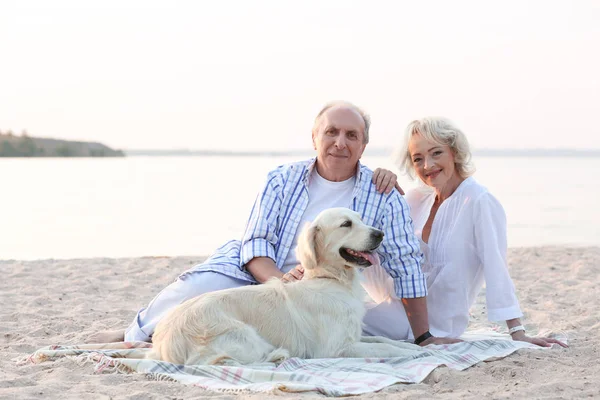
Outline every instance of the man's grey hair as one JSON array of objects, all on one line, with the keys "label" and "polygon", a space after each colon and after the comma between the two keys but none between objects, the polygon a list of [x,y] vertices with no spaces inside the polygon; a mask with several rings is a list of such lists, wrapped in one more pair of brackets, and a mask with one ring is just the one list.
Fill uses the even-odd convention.
[{"label": "man's grey hair", "polygon": [[408,173],[408,175],[414,178],[414,168],[411,156],[408,147],[411,137],[418,134],[427,140],[442,145],[446,145],[450,147],[455,159],[455,167],[458,173],[462,178],[466,178],[470,176],[475,172],[475,168],[471,160],[471,153],[469,144],[465,134],[449,119],[442,117],[427,117],[419,120],[412,121],[407,127],[405,131],[404,143],[398,154],[398,167]]},{"label": "man's grey hair", "polygon": [[357,106],[349,102],[345,101],[335,101],[328,103],[320,110],[315,119],[313,127],[313,133],[318,129],[321,118],[325,112],[334,107],[345,107],[350,108],[356,111],[362,118],[364,122],[365,129],[364,130],[364,138],[363,142],[368,145],[369,139],[369,130],[371,122],[370,117],[367,113]]}]

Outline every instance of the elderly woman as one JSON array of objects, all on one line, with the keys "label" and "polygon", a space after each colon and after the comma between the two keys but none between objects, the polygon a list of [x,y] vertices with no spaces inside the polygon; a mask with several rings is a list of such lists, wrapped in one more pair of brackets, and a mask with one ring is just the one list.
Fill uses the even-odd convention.
[{"label": "elderly woman", "polygon": [[[506,257],[507,249],[506,216],[502,206],[494,196],[471,176],[474,172],[468,141],[462,131],[445,118],[426,118],[411,122],[406,130],[405,143],[398,163],[412,176],[416,175],[426,185],[408,193],[406,198],[410,206],[415,232],[419,239],[424,259],[422,270],[426,274],[428,291],[427,301],[430,331],[436,337],[458,337],[464,333],[469,321],[469,311],[485,281],[487,313],[489,321],[506,321],[508,332],[514,340],[530,342],[542,346],[549,346],[553,343],[564,344],[554,339],[528,336],[520,320],[522,314],[507,267]],[[394,339],[411,339],[411,331],[401,302],[395,298],[389,278],[380,267],[365,270],[366,287],[379,289],[368,292],[377,305],[369,309],[364,321],[366,334],[385,336]]]}]

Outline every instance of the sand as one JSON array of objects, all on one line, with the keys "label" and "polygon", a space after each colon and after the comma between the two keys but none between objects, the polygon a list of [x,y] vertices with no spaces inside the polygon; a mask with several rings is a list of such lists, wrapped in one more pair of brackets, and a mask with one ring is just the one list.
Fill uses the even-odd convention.
[{"label": "sand", "polygon": [[[94,374],[92,365],[80,365],[69,359],[17,366],[13,358],[26,355],[41,347],[53,344],[82,344],[90,334],[100,330],[123,328],[130,322],[136,310],[185,269],[204,258],[200,257],[153,258],[111,259],[106,258],[61,260],[19,261],[0,261],[2,276],[0,283],[0,398],[93,399],[127,398],[132,399],[189,399],[207,397],[218,399],[248,398],[261,399],[268,397],[263,394],[237,396],[215,393],[177,383],[152,381],[140,374]],[[504,359],[483,363],[461,372],[438,367],[422,384],[394,385],[379,392],[356,397],[366,399],[429,398],[435,396],[442,399],[469,398],[563,398],[600,397],[600,248],[541,247],[509,249],[511,271],[525,315],[523,320],[529,331],[562,332],[568,335],[570,348],[545,351],[522,350]],[[484,298],[481,294],[473,312],[472,328],[493,327],[485,318]],[[275,398],[315,398],[324,396],[314,393],[267,396]]]}]

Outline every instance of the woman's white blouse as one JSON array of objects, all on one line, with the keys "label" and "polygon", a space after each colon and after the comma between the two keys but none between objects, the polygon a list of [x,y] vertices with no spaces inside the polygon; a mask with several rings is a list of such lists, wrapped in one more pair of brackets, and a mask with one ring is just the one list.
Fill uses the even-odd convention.
[{"label": "woman's white blouse", "polygon": [[428,243],[422,241],[422,230],[428,218],[436,195],[430,188],[418,188],[408,193],[406,198],[410,206],[415,232],[421,243],[421,247],[424,257],[422,268],[427,277],[428,295],[427,299],[430,329],[435,336],[460,336],[465,330],[469,321],[469,310],[482,286],[486,282],[486,293],[487,313],[489,321],[501,321],[522,317],[514,286],[508,272],[506,259],[507,247],[506,220],[504,209],[490,192],[471,177],[462,182],[453,194],[441,204],[434,219]]}]

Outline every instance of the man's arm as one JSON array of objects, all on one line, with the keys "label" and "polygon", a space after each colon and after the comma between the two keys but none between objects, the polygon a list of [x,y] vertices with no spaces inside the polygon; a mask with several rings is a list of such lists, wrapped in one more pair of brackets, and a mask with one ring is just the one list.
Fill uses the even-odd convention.
[{"label": "man's arm", "polygon": [[394,191],[386,197],[385,208],[380,221],[381,227],[385,235],[381,247],[381,265],[393,279],[396,296],[401,299],[424,298],[427,294],[426,280],[420,266],[422,258],[419,243],[414,233],[407,203],[398,192]]},{"label": "man's arm", "polygon": [[245,265],[246,269],[253,275],[257,282],[263,283],[273,277],[281,279],[284,275],[277,267],[275,263],[271,258],[265,257],[256,257],[251,260]]},{"label": "man's arm", "polygon": [[414,337],[418,338],[429,330],[429,324],[428,319],[426,297],[420,297],[416,298],[403,298],[402,302],[413,333]]},{"label": "man's arm", "polygon": [[[427,309],[426,297],[421,297],[417,298],[406,298],[402,299],[402,302],[414,335],[416,341],[421,336],[423,340],[418,343],[421,346],[425,346],[431,344],[449,344],[461,342],[463,340],[444,337],[438,337],[432,336],[429,332],[429,327]],[[427,333],[427,337],[423,335]]]},{"label": "man's arm", "polygon": [[422,257],[418,241],[414,233],[408,207],[405,201],[399,194],[394,192],[387,199],[386,208],[382,223],[385,236],[381,247],[386,254],[381,259],[381,265],[390,275],[393,279],[396,296],[401,299],[414,337],[418,338],[429,330],[426,297],[427,293],[426,280],[420,266]]},{"label": "man's arm", "polygon": [[245,268],[259,283],[263,283],[273,276],[279,278],[283,275],[276,265],[276,250],[279,240],[277,234],[279,213],[282,205],[280,193],[283,185],[280,168],[269,173],[264,189],[258,195],[253,206],[251,214],[247,222],[241,246],[240,263],[240,268]]}]

